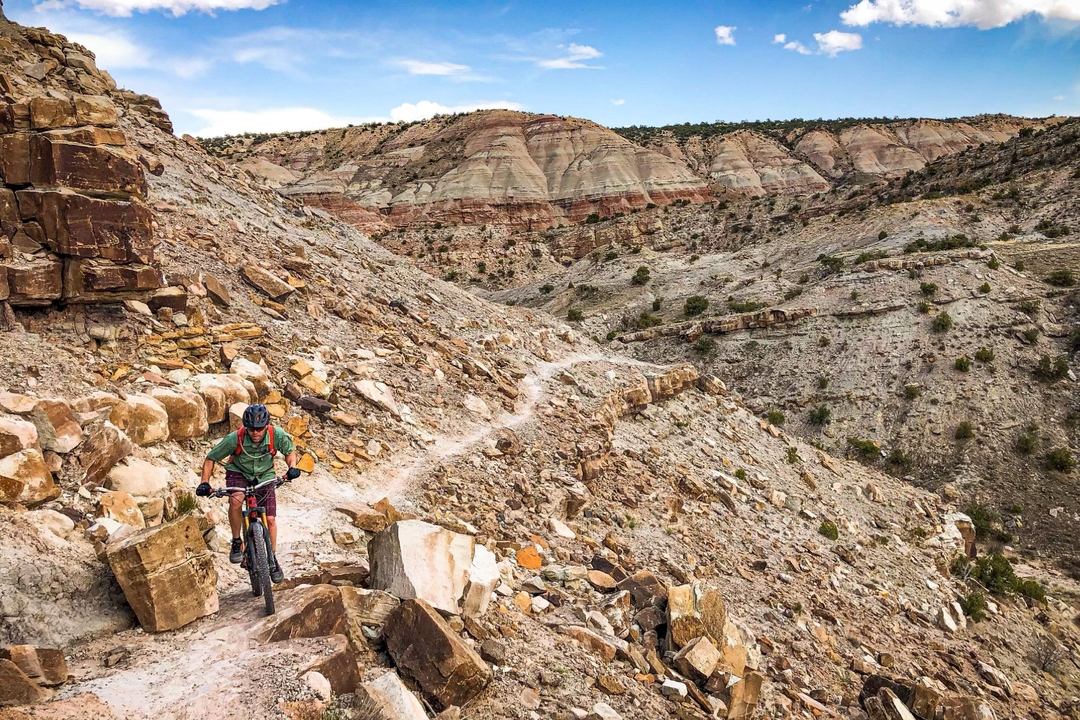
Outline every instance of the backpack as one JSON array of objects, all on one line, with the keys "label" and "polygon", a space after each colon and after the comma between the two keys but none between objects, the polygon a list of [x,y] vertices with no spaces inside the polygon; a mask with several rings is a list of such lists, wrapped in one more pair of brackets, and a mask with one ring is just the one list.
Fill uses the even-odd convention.
[{"label": "backpack", "polygon": [[[233,457],[241,455],[243,451],[242,444],[245,437],[247,428],[241,427],[237,432],[237,442]],[[276,451],[274,441],[274,427],[272,424],[267,427],[268,439],[268,449],[271,457],[276,457]]]}]

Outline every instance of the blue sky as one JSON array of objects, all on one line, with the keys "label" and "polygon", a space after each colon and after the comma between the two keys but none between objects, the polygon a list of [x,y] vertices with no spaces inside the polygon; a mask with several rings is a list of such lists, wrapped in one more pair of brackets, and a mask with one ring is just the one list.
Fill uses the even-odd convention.
[{"label": "blue sky", "polygon": [[518,0],[453,2],[268,0],[4,0],[8,17],[27,25],[46,26],[88,46],[120,85],[159,97],[180,133],[207,134],[308,129],[378,120],[414,120],[439,112],[487,107],[505,107],[583,117],[611,126],[726,120],[866,116],[945,117],[995,112],[1032,116],[1080,114],[1080,0],[738,0],[703,2]]}]

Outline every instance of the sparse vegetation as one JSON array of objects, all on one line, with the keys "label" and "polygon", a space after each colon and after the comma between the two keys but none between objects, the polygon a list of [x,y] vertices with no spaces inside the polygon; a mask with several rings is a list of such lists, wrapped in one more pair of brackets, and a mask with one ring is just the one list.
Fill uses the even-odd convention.
[{"label": "sparse vegetation", "polygon": [[860,253],[853,262],[854,265],[858,265],[870,261],[880,260],[888,257],[888,253],[880,250],[874,251],[865,251]]},{"label": "sparse vegetation", "polygon": [[818,378],[817,385],[818,389],[822,389],[823,390],[827,388],[829,384],[829,379],[823,376]]},{"label": "sparse vegetation", "polygon": [[705,356],[710,355],[715,352],[716,346],[716,341],[707,336],[702,336],[695,341],[692,346],[692,349],[694,353],[700,356]]},{"label": "sparse vegetation", "polygon": [[975,622],[980,622],[986,619],[987,615],[987,604],[985,596],[981,591],[975,591],[963,597],[959,601],[962,610],[965,615]]},{"label": "sparse vegetation", "polygon": [[917,306],[917,311],[921,314],[929,314],[931,309],[930,304],[925,301],[920,301]]},{"label": "sparse vegetation", "polygon": [[655,298],[652,302],[651,306],[653,311],[660,311],[662,302],[660,298]]},{"label": "sparse vegetation", "polygon": [[872,463],[877,461],[881,455],[880,447],[873,441],[850,436],[847,440],[848,447],[856,454],[857,459],[865,463]]},{"label": "sparse vegetation", "polygon": [[981,347],[975,354],[975,359],[981,363],[991,363],[995,358],[994,352],[991,348]]},{"label": "sparse vegetation", "polygon": [[1028,659],[1037,670],[1044,673],[1054,674],[1064,662],[1069,659],[1069,651],[1051,635],[1038,634],[1034,641]]},{"label": "sparse vegetation", "polygon": [[727,301],[727,306],[730,311],[735,313],[754,312],[767,306],[767,304],[752,300],[742,300],[730,298]]},{"label": "sparse vegetation", "polygon": [[1025,299],[1019,305],[1020,311],[1026,314],[1030,317],[1034,317],[1037,313],[1040,307],[1040,301],[1033,299]]},{"label": "sparse vegetation", "polygon": [[965,420],[959,423],[955,431],[955,438],[958,440],[966,440],[974,438],[974,429],[970,421]]},{"label": "sparse vegetation", "polygon": [[569,308],[567,314],[567,320],[574,322],[579,322],[583,320],[583,313],[580,309],[574,308]]},{"label": "sparse vegetation", "polygon": [[820,254],[817,258],[817,260],[825,269],[827,273],[836,273],[843,269],[844,265],[844,260],[841,258],[824,254]]},{"label": "sparse vegetation", "polygon": [[176,504],[176,512],[177,516],[185,516],[194,513],[198,508],[196,497],[191,493],[182,493],[177,497]]},{"label": "sparse vegetation", "polygon": [[696,316],[702,314],[708,307],[709,303],[708,299],[700,295],[695,295],[688,298],[684,304],[684,313],[688,316]]},{"label": "sparse vegetation", "polygon": [[786,459],[789,464],[797,464],[801,462],[801,459],[798,453],[798,449],[794,446],[789,446],[787,449],[787,455]]},{"label": "sparse vegetation", "polygon": [[1025,264],[1023,260],[1017,259],[1013,265],[1014,269],[1018,272],[1024,272],[1025,268]]},{"label": "sparse vegetation", "polygon": [[767,420],[770,424],[778,426],[783,425],[785,420],[785,416],[783,412],[777,409],[772,409],[767,412],[766,417]]},{"label": "sparse vegetation", "polygon": [[821,405],[810,412],[809,420],[812,425],[822,426],[830,422],[831,416],[831,412],[827,406]]},{"label": "sparse vegetation", "polygon": [[833,541],[837,540],[839,536],[837,525],[833,522],[828,520],[824,520],[819,527],[819,534]]},{"label": "sparse vegetation", "polygon": [[908,254],[920,252],[935,252],[959,249],[978,247],[978,243],[968,238],[966,235],[959,234],[957,235],[936,240],[928,240],[921,238],[914,241],[905,246],[904,252]]},{"label": "sparse vegetation", "polygon": [[920,386],[913,384],[907,384],[904,389],[904,395],[905,399],[909,400],[913,400],[919,397],[920,393]]},{"label": "sparse vegetation", "polygon": [[1023,455],[1030,455],[1035,452],[1038,446],[1038,438],[1035,426],[1030,426],[1018,436],[1015,444],[1015,448],[1017,452]]},{"label": "sparse vegetation", "polygon": [[953,328],[953,320],[947,311],[941,311],[934,319],[932,327],[934,333],[945,333],[949,331]]},{"label": "sparse vegetation", "polygon": [[984,282],[979,288],[979,293],[986,294],[990,293],[992,288],[988,282]]},{"label": "sparse vegetation", "polygon": [[1049,284],[1058,287],[1074,287],[1077,283],[1075,275],[1070,269],[1060,269],[1054,271],[1047,276],[1046,281]]},{"label": "sparse vegetation", "polygon": [[1046,460],[1046,465],[1047,469],[1065,474],[1071,473],[1076,467],[1076,460],[1071,450],[1067,447],[1059,447],[1053,449],[1047,453]]},{"label": "sparse vegetation", "polygon": [[1048,383],[1054,383],[1066,377],[1069,371],[1069,365],[1065,355],[1060,355],[1053,358],[1047,355],[1042,355],[1036,368],[1035,373],[1036,377],[1042,381]]},{"label": "sparse vegetation", "polygon": [[920,291],[924,297],[931,297],[938,291],[938,287],[935,283],[929,282],[920,282]]},{"label": "sparse vegetation", "polygon": [[961,372],[966,372],[970,371],[971,365],[970,359],[966,356],[961,356],[955,359],[954,364],[955,369]]},{"label": "sparse vegetation", "polygon": [[630,282],[636,286],[641,286],[647,284],[650,280],[650,269],[646,266],[643,265],[638,267]]},{"label": "sparse vegetation", "polygon": [[540,287],[542,288],[539,290],[542,295],[546,295],[551,293],[554,289],[554,285],[548,283]]},{"label": "sparse vegetation", "polygon": [[1000,263],[996,256],[992,256],[987,264],[988,269],[993,270],[998,270],[1000,267]]},{"label": "sparse vegetation", "polygon": [[1039,328],[1028,328],[1021,332],[1021,337],[1029,344],[1035,344],[1038,340],[1040,333]]}]

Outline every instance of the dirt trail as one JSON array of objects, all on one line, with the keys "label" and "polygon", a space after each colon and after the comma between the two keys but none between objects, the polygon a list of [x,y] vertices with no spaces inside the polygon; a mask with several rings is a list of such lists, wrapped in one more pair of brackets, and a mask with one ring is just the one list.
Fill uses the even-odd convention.
[{"label": "dirt trail", "polygon": [[[244,571],[219,563],[220,612],[176,632],[150,635],[137,629],[93,643],[84,649],[84,660],[72,664],[73,675],[87,679],[69,684],[63,692],[64,697],[90,691],[128,718],[166,717],[183,718],[246,717],[242,696],[245,687],[283,687],[295,679],[282,677],[284,663],[275,663],[274,656],[290,650],[256,645],[250,638],[250,624],[260,619],[262,604],[252,600]],[[517,427],[534,419],[538,403],[545,397],[545,382],[563,370],[582,363],[598,362],[655,369],[659,366],[628,358],[582,353],[553,362],[541,362],[519,384],[524,396],[517,410],[475,425],[466,434],[438,437],[424,449],[394,455],[367,472],[346,479],[321,470],[279,490],[279,554],[286,569],[304,567],[321,561],[339,559],[349,555],[327,541],[334,507],[351,502],[372,502],[387,496],[393,503],[408,506],[417,483],[431,467],[473,449],[500,429]],[[121,643],[131,650],[130,666],[103,672],[100,655]],[[258,711],[252,706],[252,716],[262,717],[269,707]]]}]

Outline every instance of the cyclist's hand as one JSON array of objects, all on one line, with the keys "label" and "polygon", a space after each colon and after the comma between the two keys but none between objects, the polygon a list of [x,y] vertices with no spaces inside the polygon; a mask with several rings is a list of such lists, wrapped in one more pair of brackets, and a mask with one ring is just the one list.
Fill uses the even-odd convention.
[{"label": "cyclist's hand", "polygon": [[201,497],[209,497],[212,492],[212,488],[210,484],[204,482],[199,485],[196,489],[195,494]]},{"label": "cyclist's hand", "polygon": [[299,477],[301,473],[301,469],[294,467],[288,469],[285,475],[286,480],[293,480]]}]

